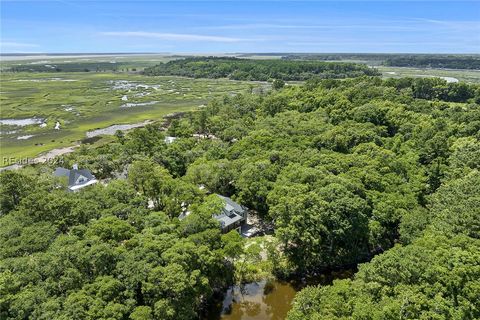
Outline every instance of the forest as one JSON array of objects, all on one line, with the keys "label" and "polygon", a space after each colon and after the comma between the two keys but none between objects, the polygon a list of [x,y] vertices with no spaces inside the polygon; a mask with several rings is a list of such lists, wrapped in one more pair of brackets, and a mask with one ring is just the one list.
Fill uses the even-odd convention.
[{"label": "forest", "polygon": [[457,69],[480,70],[480,56],[478,55],[457,54],[453,55],[439,54],[405,54],[357,53],[326,54],[310,53],[300,54],[282,54],[282,59],[287,60],[312,60],[335,61],[360,61],[371,64],[398,67],[428,68],[447,69]]},{"label": "forest", "polygon": [[174,60],[151,67],[144,70],[144,74],[149,75],[172,75],[199,78],[228,78],[232,80],[245,80],[264,81],[276,79],[287,81],[301,81],[309,79],[313,77],[326,78],[346,78],[362,76],[364,75],[371,76],[379,75],[378,71],[372,69],[365,65],[352,63],[337,63],[318,61],[292,61],[276,59],[277,60],[263,60],[245,59],[221,57],[194,57],[184,59]]},{"label": "forest", "polygon": [[407,67],[430,68],[466,69],[480,70],[480,56],[451,56],[423,55],[399,56],[395,55],[386,59],[382,64],[388,66]]},{"label": "forest", "polygon": [[[224,205],[214,193],[229,196],[256,212],[260,219],[273,223],[276,242],[268,254],[272,274],[278,278],[305,277],[328,269],[360,264],[353,279],[337,280],[330,286],[309,286],[298,293],[287,319],[480,319],[480,208],[480,85],[448,82],[440,79],[383,79],[365,76],[352,79],[311,79],[300,85],[278,85],[271,91],[230,95],[212,100],[207,106],[171,121],[166,132],[156,123],[124,133],[118,131],[113,142],[94,148],[85,145],[61,159],[65,168],[78,163],[104,182],[75,193],[67,193],[58,179],[52,177],[53,163],[0,173],[0,319],[198,319],[213,296],[227,286],[238,281],[244,265],[238,263],[247,253],[237,232],[222,235],[212,214]],[[225,66],[222,59],[187,59],[146,70],[146,74],[180,73],[190,76],[225,77],[244,69],[242,77],[263,80],[276,76],[281,80],[285,68],[300,68],[310,76],[314,69],[326,73],[331,63],[278,64],[267,61],[250,71],[248,62],[233,60]],[[375,72],[348,64],[346,74]],[[192,213],[180,221],[178,214],[187,206]],[[178,137],[173,143],[165,143],[165,135]],[[255,265],[249,265],[248,273],[256,273]],[[217,66],[209,70],[204,63]]]}]

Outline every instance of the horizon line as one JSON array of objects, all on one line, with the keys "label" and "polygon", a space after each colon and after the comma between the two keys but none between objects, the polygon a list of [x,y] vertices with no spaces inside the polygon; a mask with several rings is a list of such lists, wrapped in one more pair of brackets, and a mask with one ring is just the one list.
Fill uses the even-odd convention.
[{"label": "horizon line", "polygon": [[25,56],[48,55],[137,55],[142,54],[151,55],[155,54],[168,55],[213,55],[217,54],[230,55],[240,54],[263,55],[282,55],[301,54],[305,55],[314,54],[324,55],[329,54],[383,54],[388,55],[401,54],[424,55],[480,55],[480,53],[465,53],[437,52],[436,53],[430,52],[352,52],[313,52],[315,51],[307,52],[283,52],[279,51],[265,52],[169,52],[161,51],[159,52],[5,52],[7,53],[0,52],[0,56]]}]

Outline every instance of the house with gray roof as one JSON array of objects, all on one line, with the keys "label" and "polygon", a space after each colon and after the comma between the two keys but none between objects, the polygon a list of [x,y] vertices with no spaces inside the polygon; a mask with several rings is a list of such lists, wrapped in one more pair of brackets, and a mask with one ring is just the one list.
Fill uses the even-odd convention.
[{"label": "house with gray roof", "polygon": [[54,173],[54,177],[66,177],[68,185],[68,190],[74,192],[79,190],[87,186],[92,185],[99,181],[93,176],[89,170],[83,169],[79,170],[77,165],[74,165],[72,169],[68,169],[60,167],[57,167]]},{"label": "house with gray roof", "polygon": [[[247,221],[248,212],[248,208],[239,204],[231,199],[231,198],[220,195],[216,195],[223,200],[225,204],[220,213],[216,213],[212,215],[215,219],[219,222],[222,233],[227,233],[232,230],[236,230],[241,234],[241,228]],[[183,212],[177,217],[181,220],[187,217],[190,213],[187,208],[183,208],[183,204],[182,203]]]},{"label": "house with gray roof", "polygon": [[223,233],[227,233],[232,230],[236,229],[240,234],[242,225],[246,223],[247,219],[248,212],[248,208],[245,207],[232,200],[231,198],[219,195],[218,196],[225,202],[225,206],[222,209],[221,213],[217,214],[213,216],[216,220],[220,222],[220,226]]}]

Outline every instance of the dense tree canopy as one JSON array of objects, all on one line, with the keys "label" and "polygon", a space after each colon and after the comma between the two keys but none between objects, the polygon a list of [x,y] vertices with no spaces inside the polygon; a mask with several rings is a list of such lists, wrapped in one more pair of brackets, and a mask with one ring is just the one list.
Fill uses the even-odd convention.
[{"label": "dense tree canopy", "polygon": [[[63,159],[67,166],[75,163],[90,170],[105,182],[77,193],[66,193],[61,182],[51,178],[52,168],[46,165],[0,174],[0,319],[194,319],[213,293],[232,282],[232,264],[246,255],[240,238],[232,234],[221,237],[218,223],[212,217],[224,204],[211,192],[229,196],[256,211],[261,218],[271,223],[290,272],[306,274],[374,259],[360,267],[355,279],[335,282],[333,286],[308,288],[300,293],[290,314],[290,319],[395,319],[399,318],[472,319],[479,317],[479,175],[480,125],[479,86],[463,84],[452,86],[438,80],[382,80],[373,76],[343,80],[311,80],[303,85],[279,87],[267,93],[227,96],[172,122],[169,132],[178,138],[167,144],[158,125],[135,129],[98,148],[83,147]],[[177,215],[187,209],[192,213],[182,220]]]},{"label": "dense tree canopy", "polygon": [[[463,169],[461,174],[451,175],[428,199],[427,210],[424,218],[410,213],[403,222],[406,226],[400,229],[407,240],[375,258],[371,262],[361,265],[354,279],[335,281],[332,286],[305,288],[295,299],[294,309],[290,311],[288,319],[472,319],[478,319],[480,315],[480,268],[480,227],[479,222],[480,212],[478,206],[480,199],[480,173],[468,160],[460,164],[456,161],[457,153],[453,152],[447,172],[457,172],[459,165]],[[472,146],[466,152],[472,160],[478,155],[476,151],[480,145],[478,141],[469,140]],[[457,140],[463,145],[465,140],[461,138]]]},{"label": "dense tree canopy", "polygon": [[313,77],[328,78],[344,78],[355,77],[365,75],[379,75],[378,71],[370,68],[365,65],[350,63],[332,63],[317,61],[298,61],[276,60],[257,60],[233,58],[215,57],[200,57],[196,58],[188,58],[170,61],[144,70],[144,74],[149,75],[173,75],[200,78],[228,78],[234,80],[251,80],[266,81],[270,79],[287,80],[305,80]]},{"label": "dense tree canopy", "polygon": [[282,55],[282,59],[291,60],[305,60],[352,61],[364,61],[374,65],[381,64],[388,66],[401,67],[430,68],[466,69],[480,70],[480,55],[458,54],[382,54],[374,53],[370,54],[366,53],[320,54],[306,53],[304,54],[288,54]]},{"label": "dense tree canopy", "polygon": [[413,55],[405,56],[399,55],[401,56],[393,56],[388,58],[384,61],[384,65],[390,66],[407,67],[434,68],[466,69],[480,70],[480,56],[471,56],[453,55],[449,56],[425,55]]},{"label": "dense tree canopy", "polygon": [[[2,198],[8,205],[2,207],[0,235],[0,318],[5,319],[127,319],[149,315],[157,319],[183,319],[194,318],[198,309],[215,290],[224,285],[230,271],[225,267],[218,225],[211,217],[211,212],[216,210],[196,187],[188,189],[185,184],[172,178],[165,180],[168,175],[163,168],[150,162],[143,163],[139,161],[132,164],[132,182],[118,180],[105,187],[99,185],[78,193],[67,193],[53,180],[40,181],[41,177],[20,172],[3,173],[1,178],[19,182],[29,178],[28,193],[17,203],[6,200],[18,191],[2,192]],[[158,209],[173,210],[171,202],[181,202],[192,201],[192,215],[181,221],[169,217]],[[143,181],[135,171],[147,167],[154,176]],[[147,210],[146,197],[154,197],[156,209]],[[135,187],[142,191],[137,194]]]},{"label": "dense tree canopy", "polygon": [[432,224],[425,229],[424,234],[406,246],[399,245],[376,257],[370,262],[362,265],[354,280],[336,280],[332,286],[322,287],[310,287],[299,293],[295,300],[294,308],[289,314],[289,319],[440,319],[478,319],[480,315],[480,271],[479,267],[480,255],[480,237],[478,219],[480,215],[477,204],[480,199],[480,174],[476,169],[465,177],[449,181],[431,196],[429,208]]}]

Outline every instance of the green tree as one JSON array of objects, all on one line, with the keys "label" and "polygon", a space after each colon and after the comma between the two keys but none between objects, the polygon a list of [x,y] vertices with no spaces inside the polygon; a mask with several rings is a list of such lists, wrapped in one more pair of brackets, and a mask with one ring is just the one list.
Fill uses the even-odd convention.
[{"label": "green tree", "polygon": [[285,82],[283,80],[279,79],[275,79],[272,83],[272,85],[273,89],[278,90],[282,89],[285,85]]},{"label": "green tree", "polygon": [[14,209],[20,202],[22,198],[26,197],[29,193],[33,191],[35,184],[33,179],[22,172],[18,171],[10,170],[5,170],[0,175],[0,216],[5,214],[9,212]]}]

